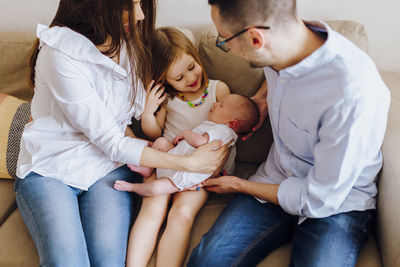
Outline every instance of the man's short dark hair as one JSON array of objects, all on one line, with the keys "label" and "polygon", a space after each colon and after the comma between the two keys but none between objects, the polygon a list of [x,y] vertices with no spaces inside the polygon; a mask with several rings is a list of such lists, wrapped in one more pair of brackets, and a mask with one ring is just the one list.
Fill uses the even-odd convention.
[{"label": "man's short dark hair", "polygon": [[209,4],[217,6],[223,23],[230,25],[233,30],[237,31],[243,29],[244,27],[257,26],[262,26],[266,21],[272,25],[264,25],[264,26],[279,27],[297,19],[297,13],[296,0],[208,0]]}]

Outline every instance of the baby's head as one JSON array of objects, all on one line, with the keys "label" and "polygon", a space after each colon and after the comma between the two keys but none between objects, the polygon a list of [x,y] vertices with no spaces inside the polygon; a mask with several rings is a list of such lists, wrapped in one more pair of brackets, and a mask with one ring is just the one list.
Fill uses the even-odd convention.
[{"label": "baby's head", "polygon": [[195,46],[186,35],[176,28],[170,27],[163,27],[157,29],[155,33],[152,49],[152,65],[153,77],[156,83],[164,84],[167,93],[171,95],[175,95],[179,92],[190,92],[206,89],[208,78]]},{"label": "baby's head", "polygon": [[208,118],[210,121],[221,124],[225,124],[234,130],[238,134],[245,134],[251,132],[254,126],[258,123],[260,114],[259,115],[259,110],[255,102],[249,97],[237,94],[232,94],[225,96],[220,102],[216,102],[210,111]]}]

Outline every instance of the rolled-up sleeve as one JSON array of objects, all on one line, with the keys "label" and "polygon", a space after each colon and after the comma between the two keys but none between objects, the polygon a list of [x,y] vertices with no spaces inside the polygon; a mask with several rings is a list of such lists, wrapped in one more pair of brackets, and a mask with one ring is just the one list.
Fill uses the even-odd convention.
[{"label": "rolled-up sleeve", "polygon": [[47,62],[46,66],[42,71],[46,71],[47,83],[51,91],[55,98],[57,103],[67,119],[74,128],[85,135],[91,143],[95,144],[99,148],[114,161],[124,163],[139,165],[143,149],[148,145],[147,141],[126,137],[122,129],[111,112],[106,106],[98,94],[94,84],[87,76],[78,62],[53,49],[46,49],[47,54],[46,58]]},{"label": "rolled-up sleeve", "polygon": [[[321,126],[318,132],[319,141],[315,144],[313,152],[315,159],[314,165],[309,171],[307,177],[289,177],[281,183],[278,192],[278,199],[282,208],[290,214],[314,218],[321,218],[336,214],[354,186],[356,182],[367,186],[373,184],[376,176],[381,166],[381,157],[380,148],[385,130],[386,107],[380,111],[368,104],[368,99],[364,99],[339,105],[327,111],[322,118]],[[382,116],[382,125],[375,125],[377,119],[371,119],[375,116]]]}]

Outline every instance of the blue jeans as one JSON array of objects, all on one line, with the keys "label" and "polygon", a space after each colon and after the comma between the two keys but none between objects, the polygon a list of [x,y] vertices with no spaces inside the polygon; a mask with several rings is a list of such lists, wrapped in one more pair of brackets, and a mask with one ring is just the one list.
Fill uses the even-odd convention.
[{"label": "blue jeans", "polygon": [[130,182],[134,181],[134,174],[126,166],[122,166],[101,179],[86,191],[69,186],[56,179],[42,176],[33,172],[24,179],[16,179],[15,188],[17,203],[23,219],[37,248],[41,266],[61,266],[65,267],[104,266],[110,267],[115,266],[121,267],[125,265],[126,250],[129,233],[132,222],[132,215],[133,201],[130,193],[114,190],[113,185],[115,180],[120,179]]},{"label": "blue jeans", "polygon": [[367,240],[370,234],[373,225],[375,212],[371,210],[365,211],[355,211],[338,214],[326,218],[316,219],[308,219],[298,226],[298,217],[285,213],[282,208],[270,203],[262,204],[249,195],[237,195],[227,206],[209,231],[202,238],[201,242],[193,251],[188,266],[216,267],[233,266],[255,266],[272,251],[292,239],[293,241],[290,266],[306,267],[311,266],[331,267],[336,266],[354,266],[360,250]]}]

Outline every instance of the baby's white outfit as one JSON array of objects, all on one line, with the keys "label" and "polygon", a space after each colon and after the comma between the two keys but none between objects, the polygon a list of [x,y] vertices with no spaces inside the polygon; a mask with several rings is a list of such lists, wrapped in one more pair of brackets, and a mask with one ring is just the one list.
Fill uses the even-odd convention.
[{"label": "baby's white outfit", "polygon": [[[166,108],[167,110],[167,117],[163,134],[170,142],[179,134],[184,131],[193,129],[208,119],[209,112],[216,100],[216,87],[219,80],[211,80],[210,78],[208,85],[208,94],[203,103],[195,108],[190,107],[187,102],[183,101],[179,97],[169,98]],[[223,168],[228,174],[232,174],[234,169],[234,162],[236,154],[236,147],[233,145],[230,155]],[[197,99],[190,102],[200,103],[202,96]]]},{"label": "baby's white outfit", "polygon": [[[165,177],[169,178],[180,190],[196,185],[200,183],[211,176],[212,173],[207,174],[179,171],[169,169],[165,169],[157,168],[157,178]],[[237,141],[237,134],[230,128],[224,124],[217,124],[208,120],[203,122],[191,131],[201,134],[207,133],[209,136],[209,142],[216,140],[222,140],[224,145],[225,144],[233,140],[232,145]],[[187,140],[182,140],[172,149],[168,153],[179,155],[187,155],[192,153],[196,148],[188,144]]]}]

